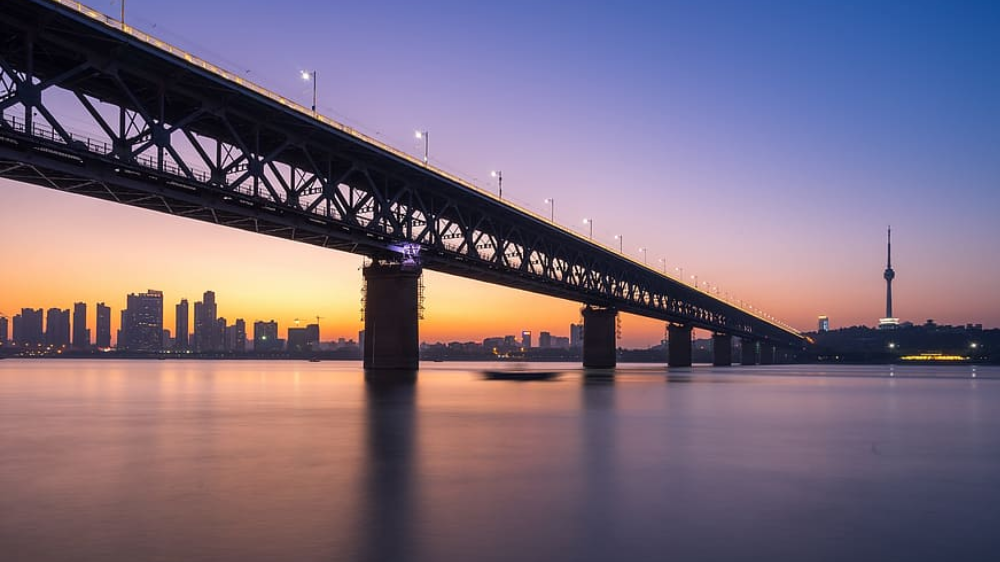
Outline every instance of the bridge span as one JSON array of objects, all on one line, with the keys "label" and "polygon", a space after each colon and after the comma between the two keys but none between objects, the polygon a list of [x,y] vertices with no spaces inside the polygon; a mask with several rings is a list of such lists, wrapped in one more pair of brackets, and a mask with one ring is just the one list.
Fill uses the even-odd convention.
[{"label": "bridge span", "polygon": [[[0,177],[367,256],[364,363],[368,369],[408,369],[417,367],[419,278],[424,268],[583,303],[585,367],[609,367],[615,364],[617,313],[627,312],[668,322],[670,366],[691,364],[691,329],[713,331],[717,365],[732,364],[732,337],[742,338],[742,364],[773,363],[777,347],[801,348],[805,340],[795,329],[740,307],[652,269],[396,149],[81,4],[67,0],[5,0],[0,25]],[[89,122],[86,132],[73,129],[68,123]]]}]

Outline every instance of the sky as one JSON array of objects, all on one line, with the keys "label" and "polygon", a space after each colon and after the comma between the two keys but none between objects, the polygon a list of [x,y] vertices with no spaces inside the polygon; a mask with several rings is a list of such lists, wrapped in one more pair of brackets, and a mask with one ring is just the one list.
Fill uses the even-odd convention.
[{"label": "sky", "polygon": [[[557,222],[586,234],[585,216],[593,219],[595,240],[641,257],[692,283],[693,276],[804,331],[815,329],[817,315],[829,315],[832,327],[875,324],[884,313],[885,228],[893,228],[894,313],[904,321],[1000,326],[1000,33],[1000,5],[993,2],[778,1],[626,2],[316,2],[301,0],[265,3],[128,0],[128,23],[309,106],[313,87],[300,78],[301,69],[317,71],[318,111],[418,156],[424,149],[414,130],[430,131],[430,163],[495,190],[489,171],[503,170],[505,198],[547,216],[551,198]],[[174,302],[215,290],[222,317],[275,320],[283,327],[321,317],[322,339],[356,338],[361,325],[361,258],[0,179],[0,230],[3,234],[0,312],[104,301],[119,311],[128,292],[164,290],[167,327],[172,327]],[[569,323],[578,321],[580,304],[427,272],[422,341],[474,340],[528,330],[567,336]],[[623,314],[621,346],[646,347],[663,338],[663,323]],[[117,15],[118,2],[92,0],[92,7]]]}]

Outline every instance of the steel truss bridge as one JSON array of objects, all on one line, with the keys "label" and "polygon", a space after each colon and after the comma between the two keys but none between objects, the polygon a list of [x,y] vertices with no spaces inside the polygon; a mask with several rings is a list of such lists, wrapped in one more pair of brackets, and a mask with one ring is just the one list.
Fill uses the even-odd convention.
[{"label": "steel truss bridge", "polygon": [[[446,273],[778,345],[800,346],[804,339],[792,328],[731,304],[640,264],[382,143],[78,3],[65,0],[4,0],[0,23],[0,177],[385,260],[398,260],[401,252],[418,253],[422,267]],[[74,125],[87,123],[82,133]]]}]

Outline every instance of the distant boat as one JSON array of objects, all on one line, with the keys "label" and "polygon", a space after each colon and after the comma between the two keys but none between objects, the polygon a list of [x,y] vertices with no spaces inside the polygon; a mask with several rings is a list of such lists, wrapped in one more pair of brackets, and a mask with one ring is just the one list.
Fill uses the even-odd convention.
[{"label": "distant boat", "polygon": [[316,357],[313,357],[308,360],[310,362],[321,362],[321,359]]},{"label": "distant boat", "polygon": [[506,370],[492,371],[483,371],[484,378],[488,380],[530,381],[534,381],[551,380],[558,377],[559,373],[555,371],[532,371]]}]

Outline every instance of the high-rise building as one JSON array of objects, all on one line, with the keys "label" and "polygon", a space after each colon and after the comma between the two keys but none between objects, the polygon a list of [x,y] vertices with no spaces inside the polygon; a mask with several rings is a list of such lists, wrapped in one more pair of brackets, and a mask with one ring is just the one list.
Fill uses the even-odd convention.
[{"label": "high-rise building", "polygon": [[96,325],[95,344],[98,349],[109,349],[111,346],[111,309],[102,302],[96,304]]},{"label": "high-rise building", "polygon": [[8,333],[8,318],[5,316],[0,316],[0,345],[6,345],[8,341],[9,334]]},{"label": "high-rise building", "polygon": [[143,352],[157,352],[162,350],[163,340],[163,292],[154,290],[149,290],[145,293],[127,295],[127,308],[122,311],[122,325],[118,345],[120,349]]},{"label": "high-rise building", "polygon": [[225,349],[227,352],[242,353],[246,352],[246,332],[245,321],[242,319],[236,319],[233,325],[226,327],[225,342]]},{"label": "high-rise building", "polygon": [[300,352],[315,351],[319,350],[319,324],[310,324],[303,328],[295,327],[289,328],[287,332],[287,349],[291,352]]},{"label": "high-rise building", "polygon": [[570,333],[569,337],[570,341],[570,348],[577,348],[582,347],[583,343],[583,331],[584,327],[583,324],[570,324]]},{"label": "high-rise building", "polygon": [[530,349],[532,346],[532,331],[522,331],[522,347],[525,349]]},{"label": "high-rise building", "polygon": [[260,321],[254,322],[254,352],[270,352],[281,351],[283,342],[278,337],[278,324],[273,320],[268,322]]},{"label": "high-rise building", "polygon": [[542,331],[539,335],[539,348],[551,348],[552,344],[551,340],[552,338],[550,332]]},{"label": "high-rise building", "polygon": [[47,311],[46,318],[45,341],[46,345],[54,348],[69,347],[70,343],[70,313],[68,309],[51,308]]},{"label": "high-rise building", "polygon": [[189,303],[187,299],[183,299],[175,306],[175,323],[174,344],[173,349],[177,351],[185,351],[189,349]]},{"label": "high-rise building", "polygon": [[194,351],[203,352],[220,351],[222,341],[218,333],[218,312],[214,291],[206,291],[203,296],[203,300],[194,303]]},{"label": "high-rise building", "polygon": [[72,347],[78,350],[84,350],[90,348],[90,331],[87,325],[87,305],[83,302],[74,303],[72,325],[72,331],[73,335],[72,340]]},{"label": "high-rise building", "polygon": [[43,329],[43,309],[38,309],[22,308],[21,313],[15,316],[13,320],[13,341],[20,346],[42,346],[45,342],[45,335]]},{"label": "high-rise building", "polygon": [[891,265],[891,226],[887,232],[887,265],[883,276],[886,282],[887,287],[886,292],[886,310],[885,317],[880,319],[878,328],[885,329],[897,328],[899,324],[899,319],[893,316],[892,301],[892,282],[895,276],[895,273]]},{"label": "high-rise building", "polygon": [[828,316],[823,315],[818,317],[818,332],[828,332],[830,329],[830,324]]}]

